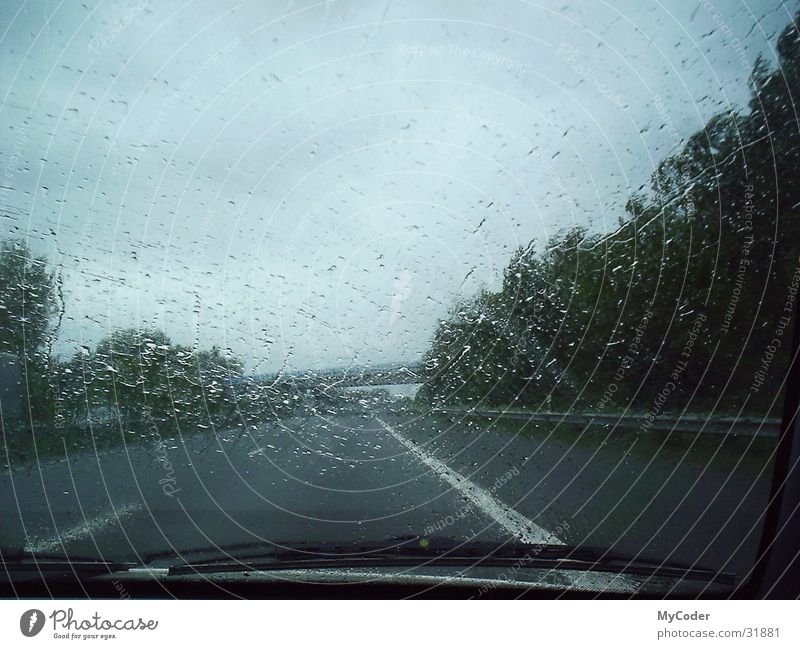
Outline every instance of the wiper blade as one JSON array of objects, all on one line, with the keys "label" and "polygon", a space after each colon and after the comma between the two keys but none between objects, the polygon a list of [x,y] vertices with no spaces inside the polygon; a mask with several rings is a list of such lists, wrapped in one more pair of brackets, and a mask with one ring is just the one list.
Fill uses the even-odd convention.
[{"label": "wiper blade", "polygon": [[195,550],[186,554],[212,554],[209,558],[169,565],[169,575],[184,575],[198,573],[259,571],[293,569],[372,567],[496,567],[518,566],[524,568],[607,572],[621,574],[695,580],[730,585],[736,584],[736,576],[709,568],[670,563],[658,559],[621,554],[608,549],[583,546],[533,545],[517,543],[470,542],[459,544],[451,539],[407,536],[391,539],[382,543],[358,544],[304,544],[290,548],[252,544]]},{"label": "wiper blade", "polygon": [[574,569],[605,572],[646,577],[661,577],[684,580],[694,580],[731,586],[737,583],[737,575],[707,567],[683,564],[662,559],[616,552],[608,549],[578,546],[568,549],[562,561],[566,569],[568,563]]},{"label": "wiper blade", "polygon": [[38,552],[20,548],[0,550],[0,576],[10,573],[29,572],[72,572],[84,574],[88,572],[97,573],[113,572],[132,568],[138,565],[132,562],[112,561],[86,556],[78,556],[65,553]]},{"label": "wiper blade", "polygon": [[[185,559],[197,557],[191,561],[185,560],[182,565],[214,565],[228,563],[241,565],[249,559],[262,560],[267,563],[292,559],[324,559],[343,560],[374,557],[431,557],[447,554],[465,557],[479,557],[499,552],[502,548],[497,543],[473,541],[455,545],[453,539],[441,538],[425,538],[407,535],[368,543],[354,542],[315,542],[291,543],[288,548],[271,543],[260,542],[190,549],[178,553],[168,552],[147,555],[143,557],[146,564],[164,560]],[[529,546],[521,545],[514,547],[530,550]],[[552,546],[554,550],[561,550],[564,546]],[[519,549],[513,555],[520,554]]]},{"label": "wiper blade", "polygon": [[[466,551],[469,556],[477,556],[485,551],[485,558],[479,565],[504,564],[514,561],[521,566],[531,567],[608,572],[641,576],[652,576],[699,580],[729,585],[736,584],[736,575],[702,566],[684,564],[639,554],[633,555],[602,547],[513,543],[501,545],[483,542],[475,544],[467,544]],[[454,549],[452,540],[434,539],[430,544],[435,550],[449,555],[463,553],[462,547]]]},{"label": "wiper blade", "polygon": [[[483,557],[497,548],[497,544],[469,543],[462,546],[463,552],[454,550],[453,540],[434,540],[420,544],[420,537],[405,536],[372,543],[301,543],[286,547],[262,543],[219,546],[191,550],[180,553],[183,563],[169,565],[169,574],[187,574],[195,572],[216,572],[279,569],[296,567],[311,568],[350,567],[354,566],[423,565],[435,560],[439,562],[446,559],[454,564],[462,565],[468,560]],[[164,559],[176,557],[172,553],[145,556],[146,565],[151,565]],[[189,556],[199,557],[193,560],[187,560]],[[446,558],[448,552],[453,555]]]}]

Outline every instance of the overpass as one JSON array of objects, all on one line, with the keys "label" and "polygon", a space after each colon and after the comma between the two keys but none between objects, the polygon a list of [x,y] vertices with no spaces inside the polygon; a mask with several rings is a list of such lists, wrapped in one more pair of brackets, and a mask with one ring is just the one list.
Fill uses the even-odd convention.
[{"label": "overpass", "polygon": [[421,362],[417,361],[410,363],[396,363],[321,369],[258,375],[251,377],[246,377],[241,381],[254,381],[258,384],[268,384],[278,386],[282,384],[290,384],[296,387],[336,388],[419,383],[423,382]]}]

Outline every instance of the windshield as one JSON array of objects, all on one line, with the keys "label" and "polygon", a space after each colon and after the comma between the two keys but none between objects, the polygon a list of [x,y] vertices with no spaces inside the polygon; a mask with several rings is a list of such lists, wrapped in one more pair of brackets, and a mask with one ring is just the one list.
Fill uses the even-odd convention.
[{"label": "windshield", "polygon": [[424,559],[426,550],[514,548],[599,548],[636,561],[701,568],[746,579],[756,560],[772,480],[800,278],[800,243],[796,222],[800,136],[793,98],[800,82],[800,46],[793,8],[778,0],[744,3],[529,2],[215,2],[28,3],[14,0],[0,5],[0,186],[0,403],[2,417],[0,550],[7,556],[61,556],[124,561],[253,556],[254,548],[322,554],[346,564],[352,557],[398,547]]}]

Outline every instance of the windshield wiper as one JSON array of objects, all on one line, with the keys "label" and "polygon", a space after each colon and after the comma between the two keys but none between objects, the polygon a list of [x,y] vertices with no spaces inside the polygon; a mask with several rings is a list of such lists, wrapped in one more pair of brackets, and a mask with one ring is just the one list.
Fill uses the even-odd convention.
[{"label": "windshield wiper", "polygon": [[10,575],[17,579],[21,573],[28,573],[32,576],[54,572],[85,575],[109,573],[137,567],[137,563],[99,559],[95,557],[71,555],[67,553],[39,552],[19,548],[0,550],[0,578]]},{"label": "windshield wiper", "polygon": [[168,566],[168,575],[185,575],[199,573],[263,571],[267,570],[372,567],[495,567],[539,568],[558,570],[596,571],[639,576],[697,580],[735,586],[737,576],[710,568],[685,565],[658,559],[625,554],[602,548],[556,545],[532,545],[517,543],[470,542],[461,544],[445,538],[422,538],[409,536],[390,539],[382,543],[356,544],[331,543],[303,544],[290,548],[271,546],[260,543],[193,550],[185,554],[211,556]]}]

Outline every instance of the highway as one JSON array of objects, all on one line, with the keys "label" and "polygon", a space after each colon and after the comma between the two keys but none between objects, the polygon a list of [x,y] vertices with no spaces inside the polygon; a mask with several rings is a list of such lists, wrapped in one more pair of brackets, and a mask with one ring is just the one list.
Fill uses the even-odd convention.
[{"label": "highway", "polygon": [[519,422],[452,421],[442,416],[397,411],[388,408],[309,414],[262,425],[254,430],[196,434],[183,439],[147,439],[126,448],[67,456],[41,464],[31,463],[0,474],[0,545],[39,552],[133,560],[143,555],[174,554],[177,559],[194,549],[270,544],[286,547],[383,542],[388,546],[419,538],[446,537],[456,544],[471,540],[593,545],[743,573],[752,562],[770,486],[770,441],[750,438],[726,446],[693,437],[638,439],[604,430],[554,429],[549,422],[524,430]]}]

